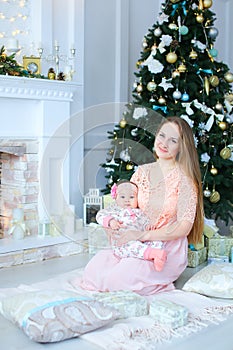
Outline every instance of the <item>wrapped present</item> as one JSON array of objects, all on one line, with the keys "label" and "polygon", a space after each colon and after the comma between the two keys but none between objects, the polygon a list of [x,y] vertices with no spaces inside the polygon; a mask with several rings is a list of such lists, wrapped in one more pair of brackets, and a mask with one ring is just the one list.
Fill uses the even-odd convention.
[{"label": "wrapped present", "polygon": [[204,228],[203,232],[206,237],[209,238],[213,237],[217,232],[218,234],[219,229],[216,225],[214,220],[210,219],[204,218]]},{"label": "wrapped present", "polygon": [[103,206],[104,210],[106,208],[114,202],[114,200],[111,195],[112,194],[106,194],[108,195],[104,195],[103,198]]},{"label": "wrapped present", "polygon": [[188,309],[185,307],[176,303],[166,300],[158,300],[154,299],[150,304],[149,315],[157,322],[161,324],[167,325],[169,327],[174,328],[172,329],[177,328],[183,326],[187,324],[188,316]]},{"label": "wrapped present", "polygon": [[126,290],[122,290],[122,291],[95,293],[94,293],[93,297],[97,300],[103,303],[116,309],[120,314],[119,318],[121,319],[131,317],[136,317],[143,316],[148,314],[148,303],[146,298],[136,293]]},{"label": "wrapped present", "polygon": [[215,235],[207,240],[208,256],[209,257],[214,257],[225,256],[230,257],[231,249],[233,246],[233,237],[229,236],[221,236],[220,234],[216,233]]},{"label": "wrapped present", "polygon": [[88,225],[88,244],[89,254],[95,254],[99,251],[110,247],[109,241],[108,240],[107,235],[105,231],[102,227],[103,226],[93,223]]},{"label": "wrapped present", "polygon": [[188,252],[188,267],[195,267],[203,263],[207,260],[207,248],[205,247],[199,250],[193,250],[189,249]]}]

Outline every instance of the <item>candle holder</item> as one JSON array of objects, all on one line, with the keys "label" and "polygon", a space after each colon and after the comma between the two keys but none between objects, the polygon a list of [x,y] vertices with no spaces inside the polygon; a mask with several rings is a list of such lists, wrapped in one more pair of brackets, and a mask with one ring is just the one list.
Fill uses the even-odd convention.
[{"label": "candle holder", "polygon": [[[72,47],[70,50],[70,55],[60,54],[60,47],[57,41],[55,41],[53,53],[45,57],[43,57],[44,50],[42,46],[41,46],[37,49],[39,54],[40,59],[44,58],[48,62],[54,62],[55,66],[55,73],[57,78],[60,71],[60,62],[65,62],[67,66],[66,68],[65,66],[65,74],[67,78],[66,80],[70,80],[72,79],[72,75],[74,72],[74,62],[76,55],[76,49]],[[71,62],[71,65],[68,64]]]}]

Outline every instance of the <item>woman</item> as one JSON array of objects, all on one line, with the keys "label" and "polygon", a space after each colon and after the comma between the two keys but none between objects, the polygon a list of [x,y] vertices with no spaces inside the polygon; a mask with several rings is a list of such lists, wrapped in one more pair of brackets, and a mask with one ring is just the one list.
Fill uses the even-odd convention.
[{"label": "woman", "polygon": [[131,179],[138,187],[138,205],[150,219],[152,224],[156,229],[142,232],[136,231],[119,232],[111,231],[112,238],[118,240],[119,246],[131,240],[138,240],[145,241],[162,240],[167,254],[167,260],[161,272],[155,271],[153,262],[134,258],[117,258],[110,249],[101,251],[87,264],[84,272],[82,287],[89,290],[104,291],[130,290],[143,295],[149,295],[157,292],[175,289],[173,283],[177,279],[187,266],[187,255],[188,241],[195,243],[201,240],[203,229],[203,202],[200,169],[192,131],[186,121],[178,117],[169,117],[164,120],[159,127],[155,138],[154,149],[157,161],[152,163],[139,166]]}]

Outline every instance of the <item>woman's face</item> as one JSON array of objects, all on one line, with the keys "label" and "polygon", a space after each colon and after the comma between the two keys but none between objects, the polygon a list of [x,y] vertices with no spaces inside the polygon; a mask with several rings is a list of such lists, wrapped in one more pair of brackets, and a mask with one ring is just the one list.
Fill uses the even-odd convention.
[{"label": "woman's face", "polygon": [[170,123],[166,123],[162,126],[155,139],[154,148],[154,150],[159,159],[173,159],[175,160],[180,148],[180,134],[178,126],[174,123],[168,122]]}]

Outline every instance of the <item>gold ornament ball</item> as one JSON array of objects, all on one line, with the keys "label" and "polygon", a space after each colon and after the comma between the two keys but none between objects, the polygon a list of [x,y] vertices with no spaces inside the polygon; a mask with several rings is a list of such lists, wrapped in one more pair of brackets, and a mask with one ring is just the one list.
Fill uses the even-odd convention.
[{"label": "gold ornament ball", "polygon": [[174,63],[176,62],[178,57],[177,56],[175,52],[171,52],[166,55],[166,59],[168,63]]},{"label": "gold ornament ball", "polygon": [[121,119],[119,123],[119,124],[121,128],[125,128],[125,127],[127,123],[125,119]]},{"label": "gold ornament ball", "polygon": [[227,129],[227,123],[223,121],[221,121],[221,123],[220,121],[218,125],[220,129],[224,131],[225,130]]},{"label": "gold ornament ball", "polygon": [[136,89],[138,93],[141,93],[143,90],[143,86],[140,84],[139,84]]},{"label": "gold ornament ball", "polygon": [[217,102],[215,106],[215,110],[216,109],[220,111],[222,110],[223,106],[220,102]]},{"label": "gold ornament ball", "polygon": [[158,98],[158,102],[161,106],[162,105],[166,104],[166,99],[164,97],[160,96],[159,100]]},{"label": "gold ornament ball", "polygon": [[202,14],[198,14],[196,17],[196,21],[199,23],[202,23],[204,20],[204,18]]},{"label": "gold ornament ball", "polygon": [[181,0],[170,0],[170,2],[172,2],[174,4],[179,2]]},{"label": "gold ornament ball", "polygon": [[213,203],[217,203],[220,199],[220,195],[218,191],[213,190],[213,191],[210,197],[210,202]]},{"label": "gold ornament ball", "polygon": [[228,83],[232,83],[233,81],[233,74],[230,72],[226,72],[228,73],[225,73],[224,77],[225,79]]},{"label": "gold ornament ball", "polygon": [[212,0],[204,0],[203,3],[204,8],[210,8],[212,5]]},{"label": "gold ornament ball", "polygon": [[155,90],[157,86],[157,85],[154,81],[150,81],[147,85],[147,90],[151,92]]},{"label": "gold ornament ball", "polygon": [[212,75],[209,79],[210,84],[214,87],[217,87],[219,84],[219,79],[216,75]]},{"label": "gold ornament ball", "polygon": [[213,165],[212,168],[210,170],[211,174],[215,176],[216,174],[217,176],[218,172],[217,167],[216,169]]},{"label": "gold ornament ball", "polygon": [[169,29],[173,30],[177,30],[178,29],[178,25],[177,27],[176,23],[171,23],[168,25]]},{"label": "gold ornament ball", "polygon": [[133,164],[131,163],[127,163],[126,166],[126,170],[128,170],[129,171],[133,169]]},{"label": "gold ornament ball", "polygon": [[228,147],[224,147],[220,152],[220,156],[225,160],[230,158],[231,156],[231,149]]}]

